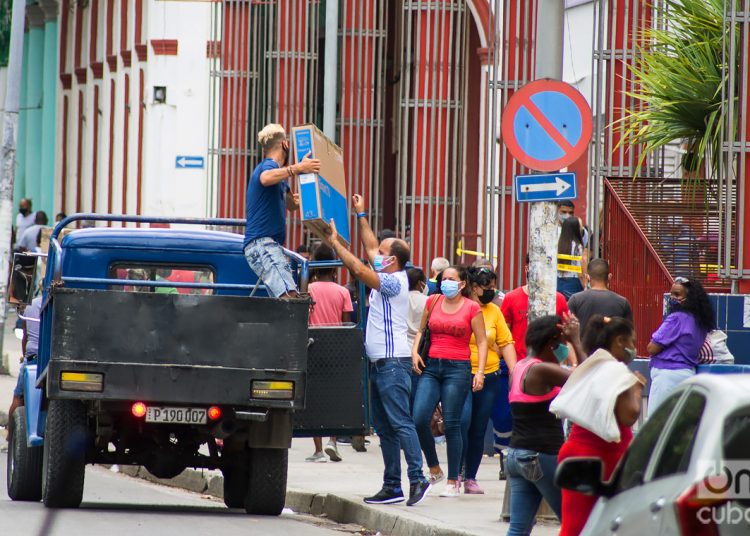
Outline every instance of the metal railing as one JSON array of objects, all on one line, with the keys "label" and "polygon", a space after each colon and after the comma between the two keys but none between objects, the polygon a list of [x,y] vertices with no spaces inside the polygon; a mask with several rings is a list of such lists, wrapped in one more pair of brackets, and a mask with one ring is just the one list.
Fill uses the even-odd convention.
[{"label": "metal railing", "polygon": [[715,183],[696,182],[677,178],[657,178],[621,179],[610,178],[606,182],[606,188],[615,192],[669,273],[673,276],[686,276],[700,280],[708,288],[717,292],[728,292],[731,282],[722,276],[726,268],[720,261],[721,228],[722,224],[718,203],[722,196],[716,189]]},{"label": "metal railing", "polygon": [[669,271],[629,210],[609,180],[604,182],[604,200],[603,223],[601,241],[603,258],[608,260],[614,276],[609,288],[628,299],[631,305],[637,336],[637,350],[639,355],[647,355],[646,346],[653,332],[661,322],[663,309],[663,295],[672,285],[673,279]]}]

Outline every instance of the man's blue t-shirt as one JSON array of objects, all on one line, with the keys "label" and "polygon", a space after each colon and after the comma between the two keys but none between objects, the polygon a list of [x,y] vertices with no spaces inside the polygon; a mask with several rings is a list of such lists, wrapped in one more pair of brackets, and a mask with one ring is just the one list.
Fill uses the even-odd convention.
[{"label": "man's blue t-shirt", "polygon": [[270,237],[280,244],[284,245],[286,234],[285,205],[285,194],[290,190],[286,181],[282,181],[274,185],[266,187],[261,184],[260,177],[263,172],[280,168],[279,164],[274,159],[266,158],[254,170],[248,185],[246,195],[246,228],[243,249],[251,241],[259,238]]}]

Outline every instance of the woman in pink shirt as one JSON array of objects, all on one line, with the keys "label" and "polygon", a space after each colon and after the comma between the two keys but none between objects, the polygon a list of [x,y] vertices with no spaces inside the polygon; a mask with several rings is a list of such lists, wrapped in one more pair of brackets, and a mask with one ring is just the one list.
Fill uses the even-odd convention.
[{"label": "woman in pink shirt", "polygon": [[[468,274],[464,267],[450,267],[442,272],[441,295],[433,295],[427,303],[422,319],[422,326],[426,325],[429,315],[430,343],[428,363],[424,363],[418,352],[422,332],[417,333],[412,350],[413,369],[420,377],[414,402],[413,415],[421,446],[430,470],[430,483],[434,484],[443,480],[444,475],[439,463],[430,426],[431,417],[438,403],[442,403],[448,458],[448,480],[440,497],[455,497],[459,495],[458,475],[463,449],[463,442],[460,424],[462,408],[470,388],[475,392],[482,389],[488,349],[483,315],[478,304],[469,298]],[[470,344],[473,333],[478,349],[478,369],[473,378],[471,372],[471,351]]]},{"label": "woman in pink shirt", "polygon": [[[351,321],[351,315],[353,308],[349,291],[344,287],[336,283],[336,268],[318,268],[313,271],[314,278],[313,282],[309,284],[308,289],[314,304],[309,316],[309,326],[338,326]],[[331,437],[324,454],[321,437],[314,437],[315,450],[314,454],[305,459],[309,462],[327,462],[326,454],[335,462],[343,460],[338,451],[335,437]],[[321,244],[313,251],[312,261],[335,261],[335,255],[332,249],[326,244]]]}]

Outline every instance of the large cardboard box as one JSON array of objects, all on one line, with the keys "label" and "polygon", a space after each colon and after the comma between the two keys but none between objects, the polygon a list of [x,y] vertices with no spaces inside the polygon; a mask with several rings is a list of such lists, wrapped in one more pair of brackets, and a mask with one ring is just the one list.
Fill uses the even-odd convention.
[{"label": "large cardboard box", "polygon": [[349,203],[347,193],[343,157],[343,150],[330,140],[313,123],[292,128],[293,161],[298,164],[307,155],[321,162],[320,173],[298,175],[298,190],[300,194],[302,218],[304,225],[322,239],[329,229],[328,222],[333,218],[341,241],[348,246],[351,241],[349,222]]}]

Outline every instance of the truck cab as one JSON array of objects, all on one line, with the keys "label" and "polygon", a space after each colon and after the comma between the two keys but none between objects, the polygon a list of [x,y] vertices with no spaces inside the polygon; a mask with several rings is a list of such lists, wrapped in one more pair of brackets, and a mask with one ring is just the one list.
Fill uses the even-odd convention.
[{"label": "truck cab", "polygon": [[[140,465],[159,478],[172,478],[188,467],[222,470],[224,478],[224,501],[229,508],[244,508],[249,514],[280,515],[285,502],[288,454],[293,435],[360,434],[366,429],[365,374],[362,330],[357,325],[308,329],[309,299],[282,300],[270,298],[244,258],[241,235],[195,227],[243,224],[241,220],[177,219],[93,215],[73,215],[59,224],[52,234],[44,279],[38,355],[25,369],[24,401],[9,448],[8,491],[13,500],[42,500],[48,507],[77,507],[82,499],[86,463]],[[64,228],[76,220],[171,224],[182,224],[182,228],[99,227],[77,230],[59,239]],[[302,288],[315,264],[287,251]]]}]

